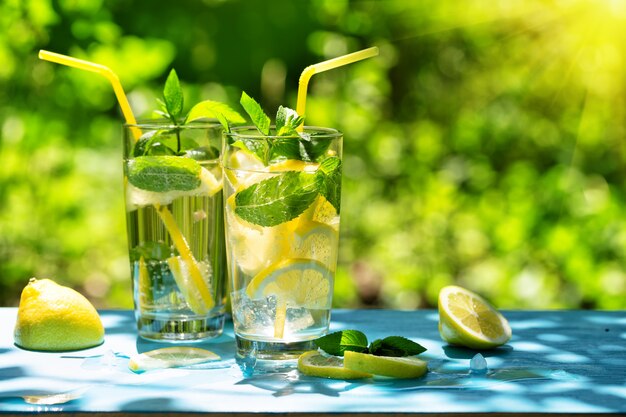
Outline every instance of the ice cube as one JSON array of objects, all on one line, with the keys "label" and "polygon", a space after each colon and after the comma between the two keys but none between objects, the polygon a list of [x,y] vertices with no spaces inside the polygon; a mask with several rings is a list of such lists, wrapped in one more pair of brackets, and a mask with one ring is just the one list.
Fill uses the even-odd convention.
[{"label": "ice cube", "polygon": [[470,374],[479,375],[484,375],[488,372],[488,368],[486,359],[484,358],[482,354],[478,353],[470,361]]}]

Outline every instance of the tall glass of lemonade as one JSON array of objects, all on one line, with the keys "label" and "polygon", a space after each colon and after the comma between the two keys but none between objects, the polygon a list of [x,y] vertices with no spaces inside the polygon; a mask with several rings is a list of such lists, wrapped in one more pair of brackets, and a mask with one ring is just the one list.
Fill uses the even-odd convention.
[{"label": "tall glass of lemonade", "polygon": [[189,123],[182,126],[163,120],[124,125],[124,181],[129,250],[136,319],[139,335],[144,338],[163,341],[187,341],[219,336],[223,330],[226,280],[226,260],[224,234],[222,188],[222,172],[219,163],[219,151],[221,144],[221,125],[212,123]]},{"label": "tall glass of lemonade", "polygon": [[[238,127],[224,133],[223,161],[227,257],[230,280],[234,328],[239,356],[253,355],[260,359],[290,359],[313,347],[313,340],[325,334],[329,325],[338,247],[341,180],[342,134],[333,128],[305,127],[303,131],[286,135],[260,134],[257,127]],[[270,127],[270,132],[281,130]]]}]

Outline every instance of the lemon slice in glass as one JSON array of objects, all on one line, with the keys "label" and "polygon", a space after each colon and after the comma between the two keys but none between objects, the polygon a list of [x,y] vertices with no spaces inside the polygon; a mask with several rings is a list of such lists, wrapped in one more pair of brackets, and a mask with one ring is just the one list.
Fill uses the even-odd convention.
[{"label": "lemon slice in glass", "polygon": [[220,360],[220,356],[210,351],[203,349],[191,347],[171,347],[169,348],[163,348],[150,351],[135,355],[130,358],[128,366],[130,370],[137,373],[151,370],[178,367],[189,366],[206,362]]},{"label": "lemon slice in glass", "polygon": [[167,259],[167,263],[178,287],[190,309],[195,313],[201,315],[207,314],[215,304],[212,295],[210,287],[206,279],[210,273],[206,265],[201,262],[198,265],[201,279],[194,279],[187,263],[180,257],[172,257]]},{"label": "lemon slice in glass", "polygon": [[357,371],[370,373],[376,375],[397,378],[415,378],[423,376],[427,371],[427,363],[416,357],[398,357],[376,356],[371,354],[349,351],[344,352],[344,365],[346,369]]},{"label": "lemon slice in glass", "polygon": [[487,349],[499,346],[507,342],[511,336],[511,329],[507,320],[492,306],[480,296],[466,289],[456,286],[447,286],[440,290],[438,301],[439,315],[439,331],[443,340],[453,345],[458,345],[476,349]]},{"label": "lemon slice in glass", "polygon": [[298,370],[305,375],[333,379],[342,379],[347,380],[368,378],[373,376],[369,373],[346,369],[341,358],[332,356],[324,356],[317,351],[310,351],[302,354],[298,360]]},{"label": "lemon slice in glass", "polygon": [[294,258],[280,261],[263,270],[253,278],[246,288],[246,294],[249,298],[256,299],[263,298],[273,295],[278,299],[290,306],[314,309],[327,309],[331,307],[331,301],[333,278],[331,271],[318,261],[311,259]]},{"label": "lemon slice in glass", "polygon": [[262,227],[248,222],[240,218],[235,212],[235,193],[227,199],[225,206],[225,215],[227,219],[227,227],[226,234],[233,256],[238,267],[247,275],[254,276],[281,259],[291,258],[291,250],[292,246],[294,221],[287,222],[273,227]]},{"label": "lemon slice in glass", "polygon": [[337,260],[338,234],[336,230],[330,226],[326,224],[313,221],[308,222],[302,222],[295,230],[294,258],[305,258],[317,260],[326,266],[329,270],[335,270]]},{"label": "lemon slice in glass", "polygon": [[318,163],[307,162],[299,160],[288,159],[269,166],[269,171],[272,172],[297,171],[315,172],[319,167]]}]

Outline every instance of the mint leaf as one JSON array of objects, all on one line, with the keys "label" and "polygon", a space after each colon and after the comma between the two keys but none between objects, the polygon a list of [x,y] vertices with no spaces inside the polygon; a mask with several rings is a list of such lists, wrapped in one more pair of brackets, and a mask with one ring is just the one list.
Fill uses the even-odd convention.
[{"label": "mint leaf", "polygon": [[332,140],[325,138],[318,139],[315,135],[301,134],[300,143],[302,159],[306,161],[316,162],[322,158],[326,153],[331,144]]},{"label": "mint leaf", "polygon": [[252,185],[236,194],[235,199],[235,213],[245,221],[265,227],[271,227],[286,222],[295,218],[305,211],[317,197],[318,193],[314,174],[304,172],[288,171]]},{"label": "mint leaf", "polygon": [[277,112],[276,119],[276,126],[277,136],[297,135],[296,128],[302,124],[304,120],[304,116],[299,116],[297,112],[294,110],[286,107],[280,106]]},{"label": "mint leaf", "polygon": [[343,356],[345,351],[366,352],[368,343],[366,335],[358,330],[345,330],[332,333],[317,339],[314,342],[318,347],[330,355]]},{"label": "mint leaf", "polygon": [[171,120],[175,123],[182,113],[184,101],[182,89],[177,75],[175,70],[172,69],[166,81],[163,92],[165,107]]},{"label": "mint leaf", "polygon": [[195,105],[189,112],[186,118],[186,123],[192,122],[192,121],[204,118],[219,118],[220,114],[224,119],[233,124],[241,124],[245,123],[245,119],[236,111],[226,104],[210,100],[206,100]]},{"label": "mint leaf", "polygon": [[257,157],[264,165],[267,165],[269,161],[269,156],[271,148],[269,142],[266,140],[249,140],[244,138],[236,141],[230,145],[249,152],[253,155]]},{"label": "mint leaf", "polygon": [[134,186],[144,190],[158,192],[177,191],[188,191],[197,188],[201,185],[201,181],[199,177],[201,167],[195,160],[188,158],[173,156],[141,156],[127,161],[127,173],[128,181]]},{"label": "mint leaf", "polygon": [[320,163],[319,167],[315,174],[316,176],[316,183],[319,191],[330,203],[334,207],[338,213],[340,212],[341,198],[341,173],[342,163],[340,158],[336,157],[329,157]]},{"label": "mint leaf", "polygon": [[419,344],[401,336],[390,336],[383,339],[378,339],[372,342],[369,348],[369,353],[378,356],[391,356],[396,357],[411,356],[423,353],[427,349]]},{"label": "mint leaf", "polygon": [[263,135],[269,135],[270,129],[271,120],[264,112],[261,107],[254,99],[249,96],[244,92],[242,92],[240,102],[244,109],[250,117],[253,123],[257,128]]}]

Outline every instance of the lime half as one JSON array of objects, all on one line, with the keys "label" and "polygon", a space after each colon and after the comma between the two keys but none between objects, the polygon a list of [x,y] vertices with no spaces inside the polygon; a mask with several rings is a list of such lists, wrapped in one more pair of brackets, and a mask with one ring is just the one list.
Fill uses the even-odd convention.
[{"label": "lime half", "polygon": [[487,349],[499,346],[507,342],[511,336],[511,329],[507,320],[492,306],[480,296],[466,289],[456,286],[447,286],[440,290],[438,301],[439,315],[439,332],[443,340],[451,344],[463,346],[475,349]]}]

